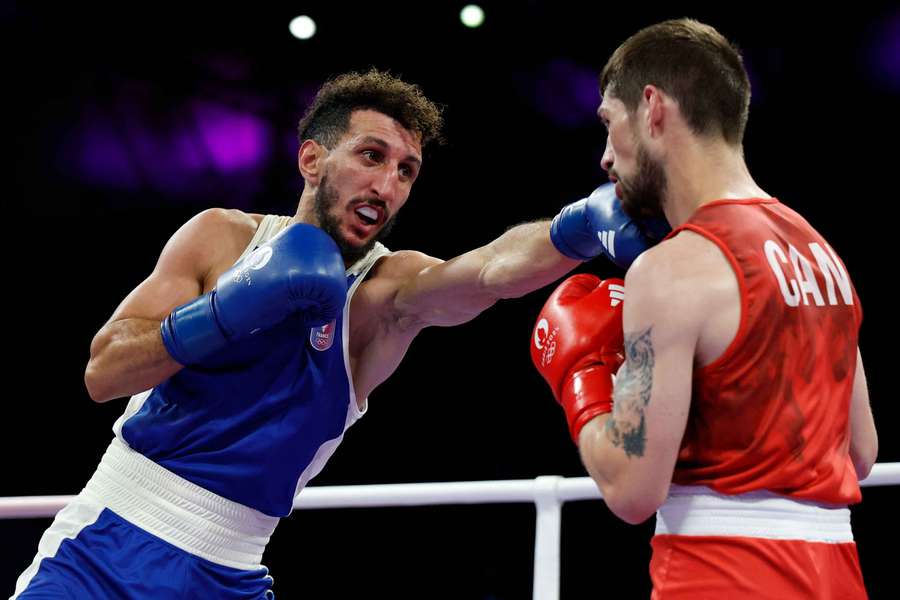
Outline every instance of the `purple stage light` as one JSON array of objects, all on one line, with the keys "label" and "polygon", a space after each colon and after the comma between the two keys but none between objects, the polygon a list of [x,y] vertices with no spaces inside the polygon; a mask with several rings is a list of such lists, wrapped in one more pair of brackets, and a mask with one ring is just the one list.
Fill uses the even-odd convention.
[{"label": "purple stage light", "polygon": [[212,162],[218,169],[225,172],[241,170],[257,167],[267,159],[269,154],[271,134],[267,124],[254,115],[238,111],[222,105],[206,101],[198,101],[192,106],[201,139]]},{"label": "purple stage light", "polygon": [[870,47],[868,66],[869,70],[877,84],[895,92],[900,92],[900,12],[884,19],[874,26],[874,32]]},{"label": "purple stage light", "polygon": [[535,108],[556,125],[566,128],[577,128],[590,123],[596,119],[596,110],[600,103],[598,78],[593,69],[565,59],[556,59],[539,67],[535,73],[519,75],[519,85],[524,97],[532,102]]},{"label": "purple stage light", "polygon": [[140,185],[140,175],[129,152],[127,143],[122,134],[114,128],[110,122],[95,116],[88,120],[79,133],[71,140],[63,145],[60,155],[60,169],[91,184],[119,189],[130,189]]},{"label": "purple stage light", "polygon": [[194,197],[221,196],[223,185],[234,195],[241,195],[241,190],[255,190],[260,168],[270,159],[271,128],[257,115],[208,100],[190,102],[186,107],[159,114],[133,99],[119,102],[111,108],[88,107],[78,127],[59,150],[60,168],[74,177],[90,184],[108,188],[136,190],[149,189],[160,193],[160,199]]}]

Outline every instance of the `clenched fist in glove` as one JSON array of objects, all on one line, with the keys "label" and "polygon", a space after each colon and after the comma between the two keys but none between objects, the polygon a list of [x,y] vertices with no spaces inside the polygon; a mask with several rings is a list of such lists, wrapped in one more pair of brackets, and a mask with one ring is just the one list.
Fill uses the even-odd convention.
[{"label": "clenched fist in glove", "polygon": [[565,412],[571,436],[577,445],[579,434],[584,425],[595,417],[612,411],[612,377],[624,360],[623,345],[622,312],[624,297],[624,282],[619,279],[602,280],[591,274],[578,274],[567,279],[551,294],[538,317],[532,336],[531,354],[534,365],[550,386],[554,396]]}]

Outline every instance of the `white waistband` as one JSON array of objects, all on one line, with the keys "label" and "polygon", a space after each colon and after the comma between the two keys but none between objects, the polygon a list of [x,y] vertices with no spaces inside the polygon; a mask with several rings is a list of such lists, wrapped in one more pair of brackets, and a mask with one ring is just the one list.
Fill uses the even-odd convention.
[{"label": "white waistband", "polygon": [[242,570],[260,569],[264,549],[279,520],[253,509],[226,499],[196,485],[171,472],[130,448],[115,438],[105,453],[95,473],[81,493],[82,497],[101,504],[140,528],[185,551],[215,563]]},{"label": "white waistband", "polygon": [[812,502],[795,500],[767,492],[758,492],[736,495],[723,495],[701,486],[684,486],[672,485],[667,500],[657,512],[656,534],[671,534],[691,536],[737,536],[833,543],[853,542],[849,508],[844,507],[828,508]]}]

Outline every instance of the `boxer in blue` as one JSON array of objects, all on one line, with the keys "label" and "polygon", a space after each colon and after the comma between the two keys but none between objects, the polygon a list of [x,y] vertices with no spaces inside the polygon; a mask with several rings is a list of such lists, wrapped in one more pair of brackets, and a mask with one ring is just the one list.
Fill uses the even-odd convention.
[{"label": "boxer in blue", "polygon": [[151,275],[127,296],[93,340],[84,382],[96,402],[132,396],[95,474],[74,501],[62,510],[40,540],[36,557],[17,582],[13,598],[117,598],[154,599],[194,597],[199,589],[206,598],[270,598],[272,582],[260,559],[279,518],[290,514],[295,496],[321,470],[351,424],[365,413],[368,395],[396,369],[416,334],[429,325],[450,326],[468,321],[500,299],[520,296],[556,280],[582,261],[601,253],[622,257],[647,243],[642,229],[623,216],[609,187],[565,208],[555,220],[518,225],[487,245],[445,262],[415,251],[390,252],[379,242],[408,197],[422,164],[422,148],[440,135],[441,112],[414,86],[377,71],[341,76],[325,84],[300,123],[298,165],[306,183],[295,216],[258,215],[219,209],[204,210],[171,237]]}]

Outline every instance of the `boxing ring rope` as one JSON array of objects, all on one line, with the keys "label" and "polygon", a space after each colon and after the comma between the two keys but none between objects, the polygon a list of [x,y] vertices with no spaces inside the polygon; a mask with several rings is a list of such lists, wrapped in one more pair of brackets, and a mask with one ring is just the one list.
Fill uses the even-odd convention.
[{"label": "boxing ring rope", "polygon": [[[321,509],[507,503],[534,503],[536,507],[536,520],[533,595],[534,600],[558,600],[559,592],[561,517],[562,503],[570,501],[598,499],[602,496],[590,477],[566,478],[558,476],[540,476],[531,480],[504,480],[488,481],[307,487],[295,500],[294,509]],[[25,496],[0,498],[0,519],[52,517],[75,496]],[[859,483],[864,487],[900,485],[900,462],[875,464],[868,478]]]}]

